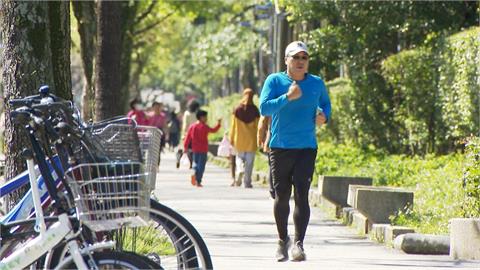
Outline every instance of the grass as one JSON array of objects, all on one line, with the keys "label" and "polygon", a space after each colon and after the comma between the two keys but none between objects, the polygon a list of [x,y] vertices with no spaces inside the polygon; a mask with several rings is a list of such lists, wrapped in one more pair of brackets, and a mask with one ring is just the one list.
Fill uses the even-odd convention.
[{"label": "grass", "polygon": [[162,233],[156,229],[154,225],[149,226],[137,228],[127,228],[123,229],[122,234],[122,246],[123,250],[133,251],[137,253],[145,255],[149,253],[155,253],[161,256],[167,256],[174,255],[176,252],[174,247],[169,238],[166,234]]}]

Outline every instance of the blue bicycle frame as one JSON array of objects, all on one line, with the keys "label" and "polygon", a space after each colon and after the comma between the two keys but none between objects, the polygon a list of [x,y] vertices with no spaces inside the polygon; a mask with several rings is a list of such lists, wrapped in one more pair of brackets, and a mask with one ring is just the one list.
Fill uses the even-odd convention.
[{"label": "blue bicycle frame", "polygon": [[[31,189],[29,189],[19,203],[8,213],[0,219],[0,223],[7,223],[15,221],[23,220],[34,217],[34,208]],[[29,182],[29,176],[28,171],[24,171],[12,179],[7,183],[0,187],[0,198],[18,189],[23,186]],[[37,182],[39,187],[40,196],[42,204],[43,205],[49,201],[50,197],[43,178],[38,172],[38,168],[36,165],[35,169],[38,174]],[[50,163],[48,164],[50,173],[54,179],[57,186],[61,184],[61,182]],[[53,160],[56,166],[63,174],[61,163],[59,157],[54,155]]]}]

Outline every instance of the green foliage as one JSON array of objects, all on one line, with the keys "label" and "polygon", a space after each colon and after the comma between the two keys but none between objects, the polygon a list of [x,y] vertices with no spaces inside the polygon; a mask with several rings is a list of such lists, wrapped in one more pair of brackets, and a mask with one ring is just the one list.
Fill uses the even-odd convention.
[{"label": "green foliage", "polygon": [[382,65],[384,77],[393,88],[393,119],[400,138],[400,147],[407,148],[409,153],[445,152],[451,149],[469,135],[477,133],[480,122],[479,93],[478,87],[480,70],[478,64],[480,57],[480,42],[477,38],[480,34],[480,28],[476,27],[444,39],[442,35],[431,35],[426,41],[426,46],[401,52],[386,59]]},{"label": "green foliage", "polygon": [[463,139],[471,134],[478,134],[480,123],[480,91],[479,87],[480,83],[480,69],[479,65],[480,59],[480,27],[476,27],[449,37],[442,48],[440,58],[441,63],[439,67],[439,81],[438,85],[442,111],[442,118],[446,127],[446,138],[453,140]]},{"label": "green foliage", "polygon": [[133,251],[139,254],[146,255],[150,253],[155,253],[161,256],[167,256],[175,254],[175,248],[170,240],[167,235],[160,233],[154,225],[138,228],[131,228],[123,229],[117,241],[122,243],[122,250]]},{"label": "green foliage", "polygon": [[[319,142],[316,169],[316,175],[349,176],[356,176],[371,177],[374,181],[374,185],[403,187],[414,191],[414,206],[412,210],[402,214],[394,220],[395,224],[411,226],[424,233],[448,233],[448,221],[452,218],[461,216],[463,203],[462,170],[465,158],[460,154],[453,154],[441,156],[428,155],[424,157],[409,157],[402,155],[388,155],[371,147],[367,149],[362,149],[350,144],[333,144],[329,142]],[[480,178],[478,168],[476,182]],[[480,165],[477,160],[476,168]],[[479,149],[477,147],[477,158]]]},{"label": "green foliage", "polygon": [[327,136],[321,136],[324,137],[332,137],[337,142],[353,141],[357,143],[358,117],[355,110],[352,98],[353,90],[350,80],[339,78],[326,83],[332,106],[332,118],[327,126],[328,128],[320,130],[321,134],[323,130],[327,131]]},{"label": "green foliage", "polygon": [[[424,109],[431,99],[423,100],[419,97],[411,104],[405,101],[415,89],[387,84],[381,65],[383,60],[401,50],[415,49],[434,33],[452,34],[474,25],[478,25],[478,2],[440,2],[434,5],[427,2],[413,1],[308,1],[284,0],[280,2],[290,15],[289,20],[307,26],[310,31],[302,35],[312,50],[312,59],[309,70],[314,73],[322,73],[328,80],[337,73],[340,66],[350,79],[353,90],[350,94],[350,99],[353,106],[355,124],[351,127],[356,129],[355,140],[365,146],[372,144],[393,153],[431,152],[434,139],[443,138],[436,126],[432,126],[433,120],[426,121],[427,117],[436,106],[417,112],[410,110],[419,104]],[[428,82],[438,82],[437,77],[427,77],[436,73],[430,69],[421,80],[421,96],[425,96],[429,89]],[[467,124],[458,125],[448,123],[449,129],[458,129],[463,135],[467,135]],[[418,64],[418,70],[426,70],[431,63],[427,62]],[[462,65],[452,65],[457,74],[464,70]],[[468,74],[479,65],[469,65]],[[408,73],[416,72],[416,67],[409,67]],[[412,57],[427,59],[426,55],[417,55]],[[389,79],[398,82],[399,78],[394,78],[392,73]],[[395,75],[401,76],[403,71],[397,69],[400,73]],[[414,79],[407,82],[412,86]],[[460,116],[461,110],[455,109]],[[439,118],[440,114],[435,114],[435,118]],[[465,52],[458,50],[460,55]],[[406,62],[403,57],[400,61]],[[467,53],[468,57],[474,57]]]},{"label": "green foliage", "polygon": [[156,52],[148,56],[153,59],[147,68],[147,72],[142,76],[141,87],[160,87],[180,95],[185,93],[194,92],[209,99],[221,90],[224,77],[237,68],[243,63],[251,60],[253,54],[259,47],[261,36],[255,33],[249,28],[243,27],[238,23],[242,20],[248,20],[246,10],[252,1],[224,1],[213,4],[209,1],[191,2],[174,1],[164,4],[176,10],[176,14],[164,23],[158,36],[161,40],[154,43]]},{"label": "green foliage", "polygon": [[480,137],[472,137],[467,145],[466,150],[466,162],[464,170],[463,178],[463,182],[465,193],[463,208],[463,216],[468,217],[480,217]]},{"label": "green foliage", "polygon": [[436,131],[435,124],[440,121],[438,104],[436,102],[438,97],[437,78],[436,68],[434,64],[434,59],[430,50],[426,48],[420,48],[413,50],[407,50],[386,59],[382,65],[383,75],[393,88],[393,108],[395,125],[401,139],[398,143],[400,148],[407,149],[409,153],[424,153],[431,152],[434,148]]}]

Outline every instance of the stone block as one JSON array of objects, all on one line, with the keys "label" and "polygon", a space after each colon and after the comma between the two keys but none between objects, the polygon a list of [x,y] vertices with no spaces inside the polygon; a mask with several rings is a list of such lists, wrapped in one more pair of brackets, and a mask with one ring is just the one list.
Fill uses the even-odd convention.
[{"label": "stone block", "polygon": [[320,200],[318,192],[315,190],[310,189],[309,192],[309,203],[314,206],[318,206],[320,204]]},{"label": "stone block", "polygon": [[384,243],[385,241],[385,234],[387,227],[389,227],[392,225],[388,224],[372,224],[371,229],[369,233],[370,239],[379,243]]},{"label": "stone block", "polygon": [[350,177],[328,176],[320,176],[318,184],[320,194],[324,197],[337,204],[343,207],[349,206],[347,204],[348,189],[349,185],[372,185],[372,178],[356,177]]},{"label": "stone block", "polygon": [[451,220],[450,221],[450,255],[453,259],[468,260],[480,260],[480,218],[456,218]]},{"label": "stone block", "polygon": [[330,215],[336,217],[336,218],[340,218],[341,212],[341,206],[331,201],[320,194],[319,195],[319,200],[321,208]]},{"label": "stone block", "polygon": [[400,210],[402,211],[413,206],[414,193],[413,192],[398,188],[384,187],[363,187],[356,190],[355,206],[361,213],[367,217],[372,224],[379,223],[384,223],[382,224],[390,223],[390,216],[396,216]]},{"label": "stone block", "polygon": [[367,217],[366,217],[359,212],[354,212],[352,216],[352,225],[356,230],[358,234],[362,235],[366,235],[368,232],[368,221]]},{"label": "stone block", "polygon": [[347,200],[347,204],[350,206],[355,208],[356,194],[356,190],[360,188],[369,187],[371,186],[367,185],[349,185],[348,189]]},{"label": "stone block", "polygon": [[416,231],[412,228],[401,226],[389,226],[385,228],[385,244],[388,246],[393,246],[394,239],[398,236],[404,234],[413,233]]},{"label": "stone block", "polygon": [[394,248],[401,250],[408,254],[441,255],[448,255],[450,247],[450,239],[448,235],[435,235],[427,234],[411,233],[407,233],[398,236],[394,240]]},{"label": "stone block", "polygon": [[342,219],[342,223],[348,226],[352,224],[353,216],[353,214],[356,210],[354,208],[350,207],[345,207],[343,208],[342,209],[342,213],[341,215]]}]

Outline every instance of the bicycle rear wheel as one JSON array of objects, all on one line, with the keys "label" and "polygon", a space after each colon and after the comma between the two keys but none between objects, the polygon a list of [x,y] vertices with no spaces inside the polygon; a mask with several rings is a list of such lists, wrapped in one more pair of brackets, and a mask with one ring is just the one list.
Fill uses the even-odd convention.
[{"label": "bicycle rear wheel", "polygon": [[149,226],[142,228],[128,228],[121,231],[120,238],[115,239],[122,249],[145,255],[160,265],[166,270],[175,269],[213,269],[211,258],[207,247],[204,241],[193,225],[182,216],[168,207],[152,199],[151,198],[150,221]]},{"label": "bicycle rear wheel", "polygon": [[[93,267],[91,266],[96,265],[99,269],[103,270],[114,269],[127,269],[131,270],[152,269],[162,269],[159,266],[151,262],[148,258],[132,253],[111,251],[94,252],[91,257],[86,255],[83,257],[88,266]],[[76,269],[76,265],[72,262],[71,264],[61,269]]]}]

